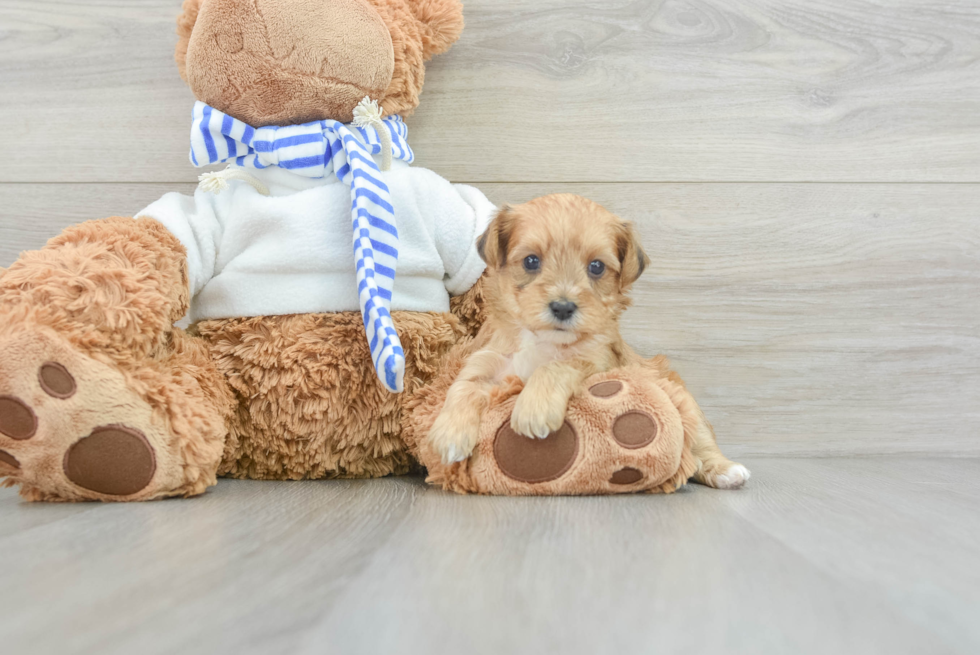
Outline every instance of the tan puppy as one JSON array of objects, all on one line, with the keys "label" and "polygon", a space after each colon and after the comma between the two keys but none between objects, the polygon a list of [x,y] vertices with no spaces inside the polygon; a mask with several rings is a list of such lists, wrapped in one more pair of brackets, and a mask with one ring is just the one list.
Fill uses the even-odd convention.
[{"label": "tan puppy", "polygon": [[[631,302],[626,294],[648,263],[632,224],[622,220],[590,200],[571,194],[548,195],[514,207],[504,206],[480,239],[479,250],[488,266],[488,318],[477,337],[473,353],[447,394],[446,402],[428,437],[447,464],[467,459],[478,441],[480,423],[493,386],[509,375],[518,375],[525,384],[510,419],[513,430],[530,438],[543,438],[562,427],[568,404],[589,376],[641,360],[621,339],[618,318]],[[712,429],[701,414],[703,424],[695,451],[703,465],[695,479],[711,486],[730,488],[741,486],[749,476],[748,470],[727,460],[718,449]]]}]

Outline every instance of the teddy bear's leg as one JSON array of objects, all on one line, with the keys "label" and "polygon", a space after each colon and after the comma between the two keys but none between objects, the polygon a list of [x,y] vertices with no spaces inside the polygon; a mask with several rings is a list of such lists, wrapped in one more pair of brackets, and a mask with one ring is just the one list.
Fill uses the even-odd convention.
[{"label": "teddy bear's leg", "polygon": [[555,495],[627,493],[640,491],[669,493],[683,485],[699,466],[691,450],[695,440],[697,424],[696,406],[683,387],[640,366],[630,366],[589,378],[584,391],[571,399],[564,424],[544,439],[529,439],[511,429],[511,415],[523,385],[515,378],[508,379],[493,392],[488,411],[484,414],[479,442],[470,459],[456,465],[444,465],[425,436],[441,410],[447,387],[466,358],[463,346],[446,359],[447,371],[421,394],[409,422],[408,439],[428,469],[430,481],[453,491],[511,495]]},{"label": "teddy bear's leg", "polygon": [[150,220],[112,218],[73,226],[38,251],[27,252],[0,276],[0,475],[6,476],[5,485],[19,484],[23,497],[33,500],[143,500],[167,496],[199,494],[216,479],[232,397],[202,341],[171,327],[187,308],[187,287],[183,247],[159,224]]},{"label": "teddy bear's leg", "polygon": [[225,456],[218,474],[255,479],[292,479],[338,477],[375,477],[409,472],[416,464],[402,438],[402,417],[405,406],[437,371],[442,357],[463,336],[460,321],[451,314],[395,311],[392,315],[404,348],[406,360],[405,389],[401,395],[388,392],[377,379],[359,312],[349,312],[212,320],[198,324],[197,329],[208,344],[217,365],[225,375],[241,402],[230,424]]}]

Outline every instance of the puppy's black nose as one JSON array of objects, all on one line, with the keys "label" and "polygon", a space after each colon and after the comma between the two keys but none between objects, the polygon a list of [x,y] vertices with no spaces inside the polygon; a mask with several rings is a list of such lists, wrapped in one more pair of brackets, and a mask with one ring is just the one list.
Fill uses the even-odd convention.
[{"label": "puppy's black nose", "polygon": [[573,302],[565,300],[560,301],[554,301],[549,304],[549,307],[553,315],[560,321],[565,321],[571,318],[577,309],[577,305]]}]

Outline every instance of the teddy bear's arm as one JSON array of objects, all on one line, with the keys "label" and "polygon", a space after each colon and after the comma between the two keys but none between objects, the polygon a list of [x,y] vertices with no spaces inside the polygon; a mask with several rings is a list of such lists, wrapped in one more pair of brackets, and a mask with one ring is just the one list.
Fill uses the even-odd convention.
[{"label": "teddy bear's arm", "polygon": [[170,233],[180,241],[187,253],[187,266],[190,296],[194,297],[215,274],[218,249],[223,230],[220,207],[213,194],[198,191],[193,197],[174,192],[168,193],[137,214],[136,218],[151,218],[164,225]]},{"label": "teddy bear's arm", "polygon": [[496,212],[496,207],[477,189],[467,185],[451,184],[441,177],[433,190],[438,193],[438,200],[432,204],[433,218],[435,230],[436,247],[442,259],[446,271],[445,286],[451,296],[458,296],[468,291],[479,279],[485,269],[485,263],[477,251],[476,242]]}]

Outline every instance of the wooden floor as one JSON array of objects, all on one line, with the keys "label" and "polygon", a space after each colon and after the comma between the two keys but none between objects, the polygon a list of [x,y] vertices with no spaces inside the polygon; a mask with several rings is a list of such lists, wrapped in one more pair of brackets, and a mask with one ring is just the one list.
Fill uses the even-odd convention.
[{"label": "wooden floor", "polygon": [[980,652],[980,458],[892,457],[856,458],[749,458],[754,477],[748,487],[736,493],[691,486],[672,496],[507,499],[456,496],[426,487],[418,478],[287,483],[224,481],[202,498],[137,505],[22,505],[9,490],[0,493],[0,626],[5,654],[384,653],[555,653],[938,654]]},{"label": "wooden floor", "polygon": [[[623,325],[627,337],[643,354],[668,353],[718,430],[723,448],[754,470],[747,489],[726,493],[695,487],[671,497],[502,499],[450,497],[411,479],[280,484],[224,481],[204,498],[139,506],[25,505],[8,489],[0,492],[0,653],[509,652],[980,653],[980,263],[980,0],[466,0],[467,28],[456,47],[430,64],[420,108],[407,122],[418,162],[454,181],[476,184],[495,202],[518,201],[554,191],[581,192],[638,223],[652,261]],[[167,191],[192,191],[197,173],[187,162],[191,97],[171,60],[178,0],[0,0],[0,268],[78,220],[134,213]]]}]

